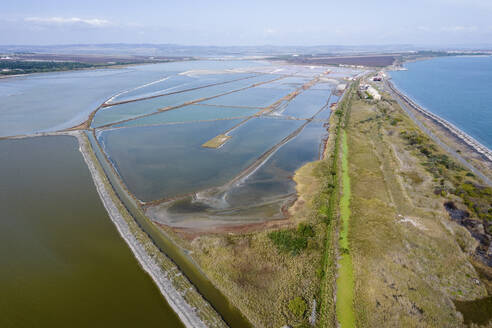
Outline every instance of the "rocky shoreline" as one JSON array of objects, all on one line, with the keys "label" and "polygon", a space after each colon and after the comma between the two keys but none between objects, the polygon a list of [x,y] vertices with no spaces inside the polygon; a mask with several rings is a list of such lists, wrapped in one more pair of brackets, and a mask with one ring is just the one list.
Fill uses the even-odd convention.
[{"label": "rocky shoreline", "polygon": [[415,110],[438,123],[447,129],[453,134],[464,142],[488,160],[492,162],[492,151],[472,137],[467,134],[461,130],[451,123],[432,113],[424,109],[408,97],[400,92],[396,88],[391,81],[388,81],[388,85],[394,92],[399,94],[402,99]]}]

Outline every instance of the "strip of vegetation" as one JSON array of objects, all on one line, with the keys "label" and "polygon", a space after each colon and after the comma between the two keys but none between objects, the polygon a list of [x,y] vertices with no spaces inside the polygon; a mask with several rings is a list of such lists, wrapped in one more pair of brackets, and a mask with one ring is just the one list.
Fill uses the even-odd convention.
[{"label": "strip of vegetation", "polygon": [[322,187],[314,202],[316,211],[317,218],[326,225],[325,246],[322,265],[320,271],[321,280],[319,293],[320,305],[319,309],[320,315],[317,327],[331,327],[336,325],[336,320],[334,296],[334,292],[336,265],[336,257],[337,241],[333,239],[337,228],[336,219],[339,212],[338,203],[340,194],[339,175],[339,169],[338,165],[340,148],[340,138],[342,128],[347,122],[354,90],[356,90],[357,83],[354,83],[346,92],[345,96],[339,104],[330,123],[335,127],[330,130],[332,140],[330,157],[320,162],[316,168],[315,173],[316,177],[320,180]]},{"label": "strip of vegetation", "polygon": [[341,256],[337,282],[337,317],[342,328],[351,327],[355,327],[355,314],[353,306],[354,285],[353,266],[351,257],[348,237],[349,233],[350,211],[350,199],[351,195],[350,182],[348,163],[348,148],[346,132],[347,131],[343,130],[342,139],[342,186],[343,192],[340,201],[340,214],[342,226],[340,230],[340,248]]},{"label": "strip of vegetation", "polygon": [[[26,74],[47,72],[68,71],[72,70],[91,69],[108,67],[122,65],[140,64],[146,61],[119,62],[103,63],[89,63],[66,61],[39,61],[7,60],[0,60],[0,75],[11,75]],[[162,60],[161,62],[168,62],[171,60]]]},{"label": "strip of vegetation", "polygon": [[77,62],[65,62],[43,61],[10,61],[2,60],[0,63],[0,74],[4,75],[25,74],[41,72],[60,71],[65,71],[70,70],[91,68],[96,67],[96,65]]}]

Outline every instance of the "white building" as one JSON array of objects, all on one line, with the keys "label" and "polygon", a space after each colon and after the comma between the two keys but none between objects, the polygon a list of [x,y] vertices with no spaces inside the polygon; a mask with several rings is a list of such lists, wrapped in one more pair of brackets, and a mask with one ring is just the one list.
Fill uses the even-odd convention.
[{"label": "white building", "polygon": [[370,86],[369,86],[366,91],[374,100],[381,100],[381,96],[377,90],[374,87]]}]

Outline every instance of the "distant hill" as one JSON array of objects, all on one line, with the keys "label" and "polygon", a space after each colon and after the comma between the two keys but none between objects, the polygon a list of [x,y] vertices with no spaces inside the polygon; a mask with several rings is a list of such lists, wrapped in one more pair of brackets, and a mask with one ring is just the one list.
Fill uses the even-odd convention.
[{"label": "distant hill", "polygon": [[380,45],[376,46],[370,45],[350,46],[330,45],[308,46],[275,46],[271,45],[253,46],[198,46],[167,44],[128,44],[117,43],[113,44],[87,44],[53,45],[40,46],[32,45],[0,45],[0,53],[20,53],[79,54],[118,55],[149,56],[198,56],[202,57],[223,56],[258,56],[290,54],[340,54],[382,52],[400,52],[416,50],[416,47],[411,45]]}]

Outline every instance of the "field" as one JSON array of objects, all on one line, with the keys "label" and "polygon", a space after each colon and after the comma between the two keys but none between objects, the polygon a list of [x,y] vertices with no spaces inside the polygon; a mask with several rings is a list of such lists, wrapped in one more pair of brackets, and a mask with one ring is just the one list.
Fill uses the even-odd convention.
[{"label": "field", "polygon": [[304,56],[294,57],[288,60],[293,63],[309,65],[353,65],[357,66],[359,65],[373,67],[383,67],[391,65],[395,62],[397,56],[393,55],[369,55],[365,56],[313,56],[315,57],[308,56]]},{"label": "field", "polygon": [[[407,131],[418,131],[413,123],[393,101],[386,99],[378,104],[359,100],[352,106],[347,130],[350,153],[349,162],[352,191],[351,205],[352,215],[349,237],[356,281],[354,301],[358,327],[388,326],[427,327],[436,326],[461,327],[461,315],[454,309],[453,300],[470,300],[487,295],[484,285],[476,282],[479,276],[469,260],[477,243],[463,227],[451,221],[443,205],[448,199],[448,194],[434,193],[436,185],[450,183],[448,179],[436,177],[425,163],[424,156],[406,137]],[[466,171],[453,164],[448,164],[454,175],[466,176]],[[443,152],[428,139],[424,139],[426,145],[435,151],[434,156],[440,156]],[[433,165],[439,172],[444,170],[437,163]]]}]

